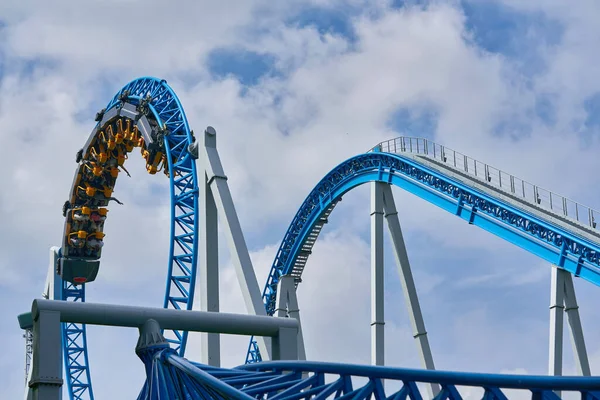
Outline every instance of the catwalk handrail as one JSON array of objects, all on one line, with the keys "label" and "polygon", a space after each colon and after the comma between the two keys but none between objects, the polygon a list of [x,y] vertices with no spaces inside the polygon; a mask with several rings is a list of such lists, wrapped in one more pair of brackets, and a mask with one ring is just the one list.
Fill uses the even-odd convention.
[{"label": "catwalk handrail", "polygon": [[513,195],[522,198],[528,202],[542,207],[552,212],[576,221],[593,229],[597,229],[595,218],[600,212],[568,198],[545,189],[456,151],[425,138],[409,137],[402,136],[397,138],[381,142],[368,151],[373,151],[377,150],[390,153],[408,153],[424,155],[463,171],[467,174],[483,180],[487,183],[507,191]]}]

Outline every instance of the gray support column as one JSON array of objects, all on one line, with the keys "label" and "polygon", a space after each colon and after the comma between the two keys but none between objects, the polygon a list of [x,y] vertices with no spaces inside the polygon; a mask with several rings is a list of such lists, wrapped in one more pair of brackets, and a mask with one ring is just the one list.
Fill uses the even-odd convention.
[{"label": "gray support column", "polygon": [[298,340],[297,336],[299,330],[296,328],[280,327],[278,335],[272,339],[272,360],[298,360]]},{"label": "gray support column", "polygon": [[[200,225],[201,223],[199,248],[200,260],[199,276],[200,286],[200,311],[219,312],[219,274],[218,251],[218,215],[214,197],[208,182],[208,177],[202,168],[198,173],[201,177],[199,186]],[[216,367],[220,367],[220,335],[213,333],[200,333],[201,339],[201,362]],[[205,133],[205,145],[216,144],[209,140],[210,136]],[[200,152],[199,157],[205,157],[207,152]]]},{"label": "gray support column", "polygon": [[288,316],[297,320],[298,324],[297,344],[298,348],[297,354],[298,360],[306,360],[306,355],[302,332],[299,309],[296,293],[294,278],[292,275],[284,275],[279,278],[276,303],[275,317],[284,317]]},{"label": "gray support column", "polygon": [[578,306],[576,298],[572,275],[568,272],[564,270],[559,271],[564,277],[565,295],[564,300],[565,308],[564,310],[567,315],[571,331],[571,335],[573,348],[573,353],[575,357],[579,374],[586,376],[591,376],[591,371],[587,354],[581,322],[578,310]]},{"label": "gray support column", "polygon": [[[58,274],[56,269],[59,257],[58,254],[60,248],[56,246],[52,246],[49,251],[49,261],[47,273],[47,277],[42,295],[44,298],[52,300],[62,300],[62,277]],[[25,389],[24,399],[28,400],[32,399],[33,393],[31,388],[27,386]],[[26,380],[27,384],[32,380],[32,375],[33,369],[30,365],[29,371],[28,369]],[[62,378],[63,369],[63,365],[61,361],[59,368],[58,376]],[[33,361],[33,354],[35,351],[35,345],[33,345],[30,356],[32,363]],[[62,399],[62,391],[60,391],[59,399]]]},{"label": "gray support column", "polygon": [[[401,280],[404,294],[414,332],[414,338],[416,339],[421,358],[422,363],[425,369],[434,370],[435,368],[432,354],[428,340],[424,322],[422,315],[404,241],[390,184],[386,184],[382,186],[385,215],[392,240],[399,273]],[[440,391],[439,385],[433,383],[427,386],[431,398],[435,397]]]},{"label": "gray support column", "polygon": [[[563,321],[564,299],[564,277],[559,268],[552,266],[551,275],[551,291],[550,314],[550,329],[549,352],[549,375],[559,376],[562,375],[563,334]],[[556,394],[560,397],[560,393]]]},{"label": "gray support column", "polygon": [[384,256],[383,221],[383,194],[382,187],[385,183],[373,182],[371,186],[371,294],[371,365],[384,365],[384,351],[385,347],[384,338]]},{"label": "gray support column", "polygon": [[[201,169],[205,171],[208,177],[208,183],[215,198],[217,208],[222,222],[224,222],[226,235],[230,250],[232,260],[248,312],[255,315],[262,316],[267,314],[261,296],[261,292],[254,271],[247,247],[226,180],[227,180],[216,147],[216,133],[213,127],[208,127],[205,132],[205,162]],[[266,361],[271,359],[271,339],[258,336],[257,341],[263,360]]]},{"label": "gray support column", "polygon": [[32,376],[28,386],[31,388],[31,398],[34,400],[60,400],[61,396],[63,380],[62,379],[62,340],[60,320],[60,312],[47,310],[43,310],[34,316],[33,333],[34,347],[32,369]]}]

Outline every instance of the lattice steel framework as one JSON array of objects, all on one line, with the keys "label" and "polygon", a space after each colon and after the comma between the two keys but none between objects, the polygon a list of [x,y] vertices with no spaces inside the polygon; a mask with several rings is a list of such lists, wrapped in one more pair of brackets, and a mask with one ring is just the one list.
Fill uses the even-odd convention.
[{"label": "lattice steel framework", "polygon": [[[171,205],[170,246],[164,307],[168,308],[192,310],[197,263],[198,235],[198,184],[195,161],[188,151],[189,145],[195,140],[189,126],[183,109],[177,97],[166,81],[150,77],[144,77],[132,81],[126,85],[114,96],[105,109],[100,112],[96,128],[100,128],[102,123],[102,115],[106,115],[112,109],[120,109],[125,102],[136,105],[140,116],[142,112],[156,120],[163,133],[169,172]],[[71,399],[93,399],[88,357],[85,324],[63,324],[63,342],[68,390]],[[85,301],[85,284],[76,286],[63,281],[62,299],[69,301]],[[187,339],[187,331],[168,331],[165,335],[180,355],[184,355]]]},{"label": "lattice steel framework", "polygon": [[[410,192],[439,207],[522,248],[600,287],[600,246],[590,241],[523,211],[505,201],[501,201],[401,155],[375,151],[353,157],[340,164],[324,177],[311,192],[299,209],[284,237],[270,271],[262,296],[268,316],[273,315],[277,291],[277,284],[280,276],[293,273],[299,282],[302,271],[310,250],[327,217],[345,193],[357,186],[369,182],[382,182],[392,184]],[[252,339],[247,352],[246,363],[262,361],[256,342]]]}]

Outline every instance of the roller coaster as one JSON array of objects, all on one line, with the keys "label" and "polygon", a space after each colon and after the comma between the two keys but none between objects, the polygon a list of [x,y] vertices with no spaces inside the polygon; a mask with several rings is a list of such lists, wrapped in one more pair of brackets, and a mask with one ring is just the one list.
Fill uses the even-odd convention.
[{"label": "roller coaster", "polygon": [[[94,399],[85,324],[139,327],[141,332],[136,352],[145,365],[147,377],[138,399],[180,398],[251,399],[369,399],[462,399],[460,386],[478,388],[482,399],[508,399],[505,389],[527,389],[533,399],[559,399],[563,393],[576,392],[584,399],[600,399],[600,378],[591,374],[573,283],[573,275],[600,286],[600,234],[595,219],[599,212],[513,176],[425,138],[402,137],[389,140],[336,166],[318,183],[301,204],[280,245],[261,293],[216,146],[216,131],[209,126],[198,140],[190,128],[179,100],[166,81],[145,76],[126,84],[95,117],[97,122],[83,148],[74,156],[77,166],[69,199],[63,204],[64,228],[61,248],[51,248],[48,275],[42,299],[34,301],[32,311],[18,316],[26,338],[26,399],[61,399],[63,368],[68,396],[73,400]],[[550,327],[549,376],[498,375],[436,371],[391,188],[393,184],[547,261],[552,269]],[[313,247],[330,215],[346,193],[365,183],[371,186],[372,350],[372,365],[366,366],[306,361],[296,290]],[[119,308],[86,303],[85,289],[99,274],[109,201],[120,202],[113,196],[117,179],[130,153],[138,147],[152,176],[162,171],[169,180],[171,201],[170,246],[163,309],[148,310]],[[384,367],[383,269],[383,234],[384,220],[388,226],[423,370]],[[233,322],[220,325],[218,294],[217,220],[223,222],[233,261],[250,319],[235,332],[226,331]],[[244,366],[221,368],[219,332],[251,335]],[[581,376],[562,376],[563,319],[565,312],[569,320],[577,364]],[[188,330],[202,331],[202,360],[198,363],[185,359]],[[200,282],[200,314],[192,310],[196,280]],[[60,325],[60,335],[52,335],[52,321]],[[194,321],[209,321],[196,330]]]}]

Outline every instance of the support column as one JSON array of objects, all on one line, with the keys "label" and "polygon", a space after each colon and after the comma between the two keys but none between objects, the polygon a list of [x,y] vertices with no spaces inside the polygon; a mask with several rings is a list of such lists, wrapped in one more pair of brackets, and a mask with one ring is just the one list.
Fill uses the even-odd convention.
[{"label": "support column", "polygon": [[[212,191],[208,183],[208,178],[205,171],[202,169],[198,172],[201,177],[199,185],[199,200],[201,224],[199,249],[200,259],[199,277],[200,285],[200,311],[219,312],[219,276],[218,249],[218,220],[217,209]],[[216,367],[220,367],[220,336],[216,333],[201,333],[201,362]],[[205,135],[205,146],[213,144],[217,140],[209,141],[209,135]],[[205,157],[207,152],[201,152],[199,157]]]},{"label": "support column", "polygon": [[275,315],[277,317],[288,317],[298,320],[298,330],[297,339],[298,343],[297,360],[306,360],[305,348],[303,338],[298,304],[294,279],[293,275],[285,275],[280,277],[277,293]]},{"label": "support column", "polygon": [[31,388],[31,398],[34,400],[60,400],[61,398],[63,380],[61,367],[62,365],[62,341],[60,317],[60,311],[39,311],[39,315],[34,319],[33,328],[33,342],[34,349],[32,367],[32,376],[28,386]]},{"label": "support column", "polygon": [[564,284],[565,290],[564,303],[565,307],[564,310],[567,316],[570,327],[573,350],[579,374],[585,376],[591,376],[591,371],[587,354],[581,322],[578,310],[578,306],[576,298],[572,275],[568,272],[562,269],[558,272],[564,276]]},{"label": "support column", "polygon": [[[57,300],[62,300],[62,278],[57,272],[57,265],[59,257],[59,252],[60,248],[56,246],[51,246],[49,253],[49,263],[47,273],[47,277],[42,295],[44,299]],[[34,340],[31,351],[31,363],[26,379],[27,385],[33,380],[33,366],[36,348],[35,339]],[[33,399],[33,391],[31,387],[27,386],[24,395],[25,400],[29,400]],[[60,361],[58,368],[59,368],[57,377],[62,377],[63,373],[63,365]],[[58,399],[62,399],[62,390],[60,390]],[[60,331],[58,335],[62,335],[62,331]]]},{"label": "support column", "polygon": [[[204,160],[201,170],[206,171],[209,186],[213,194],[218,212],[224,225],[233,264],[235,268],[240,287],[247,309],[250,314],[261,316],[266,315],[265,307],[262,301],[261,294],[246,244],[229,189],[227,181],[216,147],[216,131],[211,126],[205,130],[205,145],[204,149],[205,155],[200,159]],[[257,343],[264,361],[271,360],[271,338],[257,337]]]},{"label": "support column", "polygon": [[[564,289],[564,276],[559,268],[552,266],[551,277],[551,291],[550,314],[550,329],[549,352],[549,375],[562,376],[563,332]],[[556,393],[560,398],[560,392]]]},{"label": "support column", "polygon": [[[432,354],[428,340],[424,322],[422,315],[406,249],[391,188],[390,184],[385,184],[382,186],[385,215],[393,244],[395,256],[407,306],[418,347],[424,369],[435,370]],[[435,397],[440,391],[439,385],[433,383],[427,386],[429,394],[431,398]]]},{"label": "support column", "polygon": [[383,194],[382,187],[385,183],[373,182],[371,186],[371,294],[371,365],[384,365],[384,351],[385,347],[384,338],[384,327],[385,323],[384,314],[384,249],[383,226]]}]

